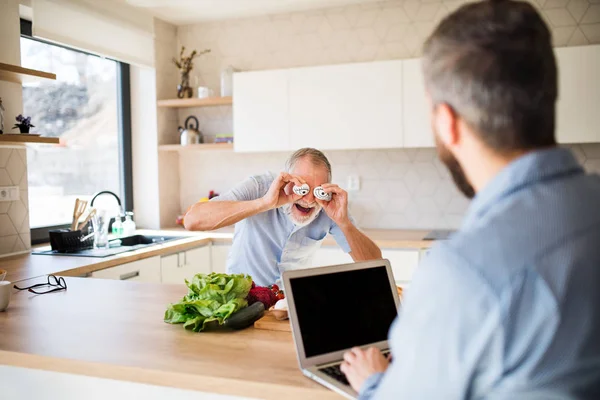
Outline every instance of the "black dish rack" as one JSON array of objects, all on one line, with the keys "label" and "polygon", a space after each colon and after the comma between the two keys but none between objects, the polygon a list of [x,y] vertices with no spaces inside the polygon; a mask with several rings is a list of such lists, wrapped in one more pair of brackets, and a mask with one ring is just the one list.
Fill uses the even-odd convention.
[{"label": "black dish rack", "polygon": [[87,235],[80,230],[72,231],[67,229],[49,230],[50,243],[52,250],[62,253],[73,252],[89,249],[93,247],[94,242],[93,235],[82,241],[81,239]]}]

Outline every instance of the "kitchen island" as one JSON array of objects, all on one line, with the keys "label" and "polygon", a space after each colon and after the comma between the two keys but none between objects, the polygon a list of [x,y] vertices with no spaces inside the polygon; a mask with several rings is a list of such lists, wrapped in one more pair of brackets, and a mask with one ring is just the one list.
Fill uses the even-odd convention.
[{"label": "kitchen island", "polygon": [[[251,328],[240,331],[230,331],[194,333],[183,329],[181,325],[170,325],[163,322],[163,314],[168,304],[179,300],[188,291],[184,285],[157,284],[65,277],[69,290],[42,295],[14,291],[11,303],[6,311],[0,313],[0,364],[9,366],[103,378],[250,398],[280,399],[340,399],[338,395],[304,377],[299,370],[291,333],[259,330]],[[42,282],[45,278],[27,281],[28,284]]]}]

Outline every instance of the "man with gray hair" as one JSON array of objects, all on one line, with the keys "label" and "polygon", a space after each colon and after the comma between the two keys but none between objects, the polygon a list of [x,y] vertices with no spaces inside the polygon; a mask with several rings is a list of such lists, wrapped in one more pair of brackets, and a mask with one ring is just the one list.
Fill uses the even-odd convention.
[{"label": "man with gray hair", "polygon": [[[195,204],[184,218],[185,229],[202,231],[217,229],[235,224],[233,245],[227,261],[227,273],[245,273],[251,275],[257,285],[266,286],[276,282],[284,270],[311,266],[310,261],[328,233],[332,235],[340,247],[356,261],[362,261],[381,258],[381,250],[355,226],[348,212],[348,196],[346,191],[331,182],[331,164],[321,151],[310,148],[303,148],[292,154],[286,164],[286,171],[276,176],[270,173],[250,177],[227,192],[207,202]],[[313,192],[316,187],[321,187],[325,193],[331,194],[331,201],[319,199]],[[308,190],[301,194],[296,194],[292,188],[308,184]]]}]

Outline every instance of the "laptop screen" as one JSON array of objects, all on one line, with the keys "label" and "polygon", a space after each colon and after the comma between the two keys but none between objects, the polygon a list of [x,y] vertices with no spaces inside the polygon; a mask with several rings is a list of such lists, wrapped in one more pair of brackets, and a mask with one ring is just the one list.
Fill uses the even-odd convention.
[{"label": "laptop screen", "polygon": [[386,340],[390,326],[397,315],[397,311],[388,276],[385,266],[290,279],[299,326],[306,357],[310,357]]}]

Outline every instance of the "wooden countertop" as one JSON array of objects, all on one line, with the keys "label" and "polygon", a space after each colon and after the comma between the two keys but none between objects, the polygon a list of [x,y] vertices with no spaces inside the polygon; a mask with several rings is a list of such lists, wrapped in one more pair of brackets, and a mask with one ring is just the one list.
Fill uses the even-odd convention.
[{"label": "wooden countertop", "polygon": [[[232,243],[233,229],[226,229],[213,232],[189,232],[182,229],[173,229],[158,231],[142,230],[137,232],[149,235],[166,235],[171,236],[180,235],[184,239],[104,258],[64,256],[32,255],[22,255],[0,259],[0,269],[7,270],[6,280],[16,282],[50,274],[59,274],[65,276],[83,276],[95,271],[154,256],[170,254],[213,243]],[[364,230],[364,232],[382,248],[417,249],[429,248],[434,242],[422,239],[429,231],[409,230]],[[333,238],[327,237],[322,246],[337,246]]]},{"label": "wooden countertop", "polygon": [[0,364],[106,378],[240,396],[270,399],[340,399],[338,395],[303,376],[299,370],[291,333],[257,330],[253,328],[235,332],[194,333],[183,329],[181,325],[171,325],[163,322],[163,315],[168,303],[178,301],[188,290],[184,285],[156,284],[67,277],[68,290],[44,295],[34,295],[28,292],[14,292],[8,309],[0,314]]}]

